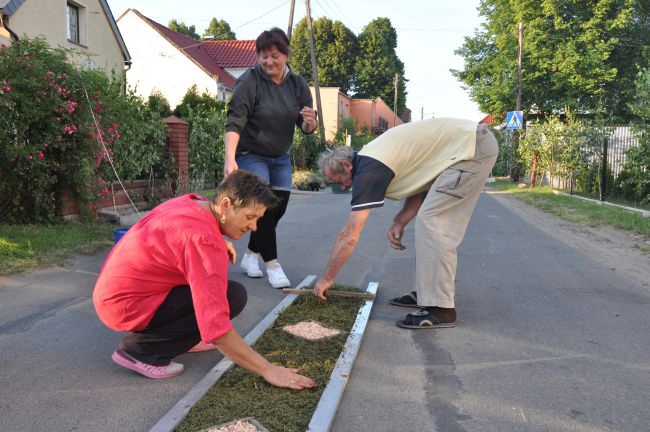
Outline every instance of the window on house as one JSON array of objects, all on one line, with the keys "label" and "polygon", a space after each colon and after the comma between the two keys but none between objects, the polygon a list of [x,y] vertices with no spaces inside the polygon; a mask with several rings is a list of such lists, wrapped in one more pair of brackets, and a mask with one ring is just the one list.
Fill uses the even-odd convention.
[{"label": "window on house", "polygon": [[79,28],[79,8],[71,3],[67,3],[67,36],[69,41],[76,43],[80,43]]}]

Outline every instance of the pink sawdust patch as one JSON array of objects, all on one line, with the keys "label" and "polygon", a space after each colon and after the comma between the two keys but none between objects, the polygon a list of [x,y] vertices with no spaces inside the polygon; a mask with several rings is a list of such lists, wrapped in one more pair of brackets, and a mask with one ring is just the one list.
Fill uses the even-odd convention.
[{"label": "pink sawdust patch", "polygon": [[293,335],[310,340],[315,340],[335,336],[341,333],[339,330],[328,328],[315,321],[303,321],[293,325],[287,325],[282,329]]}]

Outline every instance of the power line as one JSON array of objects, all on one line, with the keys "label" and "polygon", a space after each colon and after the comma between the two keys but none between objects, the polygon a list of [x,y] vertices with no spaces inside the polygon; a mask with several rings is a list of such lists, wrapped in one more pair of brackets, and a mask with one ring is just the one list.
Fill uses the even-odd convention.
[{"label": "power line", "polygon": [[[326,0],[323,0],[323,3],[326,3],[328,7],[329,8],[327,8],[329,12],[327,13],[328,15],[331,14],[331,16],[337,15],[335,13],[331,13],[334,11],[330,8],[329,4],[327,4]],[[325,11],[326,8],[318,1],[320,0],[315,0],[316,3]],[[326,16],[325,14],[324,16]]]},{"label": "power line", "polygon": [[288,0],[287,0],[273,8],[261,15],[235,28],[238,29],[252,23],[261,18],[267,15],[285,5],[290,1]]},{"label": "power line", "polygon": [[[252,23],[265,16],[273,12],[283,6],[287,4],[290,0],[285,0],[285,1],[264,13],[253,19],[248,21],[241,25],[231,29],[233,32],[247,25]],[[197,42],[197,43],[181,48],[185,50],[202,44],[202,42]],[[219,39],[221,37],[229,35],[226,33],[214,36],[215,39]]]},{"label": "power line", "polygon": [[413,100],[417,100],[423,97],[429,96],[436,93],[441,92],[450,88],[457,85],[457,83],[453,83],[448,85],[447,85],[438,89],[419,95],[411,99],[411,103]]},{"label": "power line", "polygon": [[346,19],[345,20],[346,22],[350,22],[350,21],[340,8],[338,6],[335,1],[336,0],[330,0],[331,2],[334,6],[341,14],[342,17]]},{"label": "power line", "polygon": [[421,80],[425,78],[430,78],[439,72],[443,71],[444,70],[448,71],[450,67],[446,66],[437,69],[431,72],[429,72],[425,75],[422,75],[416,78],[412,78],[408,79],[408,84],[412,84]]},{"label": "power line", "polygon": [[452,29],[430,28],[410,28],[396,27],[395,30],[408,31],[417,31],[438,32],[471,32],[477,30],[475,29]]}]

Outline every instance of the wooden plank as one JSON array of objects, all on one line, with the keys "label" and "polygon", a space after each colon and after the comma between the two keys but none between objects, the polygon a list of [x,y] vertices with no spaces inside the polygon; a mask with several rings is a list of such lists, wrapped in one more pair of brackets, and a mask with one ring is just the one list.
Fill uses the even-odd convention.
[{"label": "wooden plank", "polygon": [[[326,297],[330,296],[335,297],[358,298],[358,299],[375,300],[375,294],[368,292],[356,292],[344,291],[328,290],[326,293]],[[282,293],[289,294],[293,294],[302,295],[313,294],[313,290],[309,289],[297,289],[285,288]]]}]

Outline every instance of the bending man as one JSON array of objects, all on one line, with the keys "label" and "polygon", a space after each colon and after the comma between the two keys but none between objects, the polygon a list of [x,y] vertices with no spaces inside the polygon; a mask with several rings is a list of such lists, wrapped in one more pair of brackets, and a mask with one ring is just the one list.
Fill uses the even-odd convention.
[{"label": "bending man", "polygon": [[418,308],[418,311],[407,315],[398,325],[405,328],[435,328],[455,326],[456,314],[454,301],[456,265],[456,250],[463,238],[472,213],[485,182],[497,158],[498,146],[494,136],[486,127],[467,120],[437,118],[402,125],[389,130],[366,145],[356,155],[350,147],[340,147],[329,153],[322,153],[319,162],[320,168],[328,179],[345,189],[352,187],[351,213],[345,226],[336,239],[324,276],[319,279],[314,287],[314,294],[325,300],[324,294],[332,285],[337,274],[352,254],[372,208],[383,206],[384,198],[404,200],[404,204],[387,233],[389,243],[394,249],[403,250],[402,238],[405,226],[416,217],[415,239],[416,255],[415,290],[390,301],[396,305]]}]

